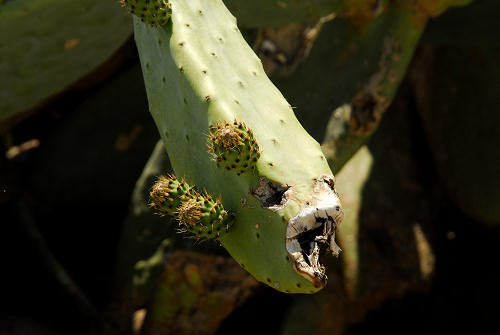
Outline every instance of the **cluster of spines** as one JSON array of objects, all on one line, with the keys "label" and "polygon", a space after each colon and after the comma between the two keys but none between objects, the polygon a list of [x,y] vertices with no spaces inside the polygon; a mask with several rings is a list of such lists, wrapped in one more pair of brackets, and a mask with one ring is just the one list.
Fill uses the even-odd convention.
[{"label": "cluster of spines", "polygon": [[173,216],[176,212],[181,203],[181,202],[193,197],[196,193],[193,187],[190,187],[184,180],[179,180],[173,175],[166,177],[161,175],[154,185],[150,193],[150,206],[162,215],[169,215]]},{"label": "cluster of spines", "polygon": [[210,127],[209,140],[208,148],[213,154],[218,167],[222,167],[227,170],[232,170],[236,172],[238,176],[249,170],[255,170],[256,163],[260,157],[259,147],[251,129],[247,128],[245,124],[235,120],[232,124],[226,121],[222,124],[218,123],[214,126]]},{"label": "cluster of spines", "polygon": [[172,6],[170,2],[166,0],[121,0],[122,5],[128,7],[131,13],[139,17],[141,21],[152,25],[153,26],[160,26],[165,25],[168,21],[172,13]]},{"label": "cluster of spines", "polygon": [[219,238],[221,234],[228,233],[234,220],[232,216],[226,211],[219,200],[214,200],[211,196],[206,194],[204,195],[197,194],[196,196],[184,202],[182,202],[177,211],[177,218],[181,225],[181,231],[191,233],[200,239]]},{"label": "cluster of spines", "polygon": [[199,239],[203,240],[210,239],[216,239],[225,233],[228,233],[235,219],[224,208],[219,200],[214,200],[207,192],[203,195],[197,192],[194,188],[189,186],[185,181],[179,180],[174,176],[166,177],[162,175],[154,185],[150,193],[150,206],[156,210],[160,215],[169,215],[174,217],[178,220],[181,232],[189,232]]}]

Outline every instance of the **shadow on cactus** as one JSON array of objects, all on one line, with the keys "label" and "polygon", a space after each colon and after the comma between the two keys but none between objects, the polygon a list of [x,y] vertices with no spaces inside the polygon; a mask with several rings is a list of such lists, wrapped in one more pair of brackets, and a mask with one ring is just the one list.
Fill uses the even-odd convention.
[{"label": "shadow on cactus", "polygon": [[[258,280],[280,291],[290,293],[315,293],[326,285],[325,269],[320,263],[320,256],[329,250],[336,256],[340,250],[334,241],[335,232],[343,217],[339,199],[334,188],[334,178],[318,143],[305,131],[296,118],[291,107],[265,74],[261,62],[243,38],[233,17],[220,0],[198,0],[188,1],[172,0],[167,3],[173,8],[169,23],[159,28],[142,22],[140,17],[134,17],[135,37],[139,52],[148,96],[150,110],[165,144],[175,173],[197,188],[206,190],[204,197],[185,184],[171,178],[161,178],[152,190],[153,207],[177,217],[182,230],[193,232],[199,239],[216,238],[239,264]],[[220,203],[209,198],[208,194],[219,199]]]}]

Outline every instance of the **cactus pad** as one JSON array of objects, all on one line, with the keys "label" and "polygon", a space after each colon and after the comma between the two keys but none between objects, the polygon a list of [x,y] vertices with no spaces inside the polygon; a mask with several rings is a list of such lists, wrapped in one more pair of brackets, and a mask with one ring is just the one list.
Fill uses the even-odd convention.
[{"label": "cactus pad", "polygon": [[[222,232],[234,220],[229,233],[216,238],[238,263],[258,280],[280,291],[290,293],[315,293],[326,284],[325,269],[319,262],[319,255],[329,250],[336,256],[340,250],[333,240],[335,231],[343,216],[339,199],[334,190],[334,178],[318,143],[305,131],[296,118],[293,109],[265,74],[261,62],[241,35],[234,18],[220,0],[169,0],[173,7],[171,23],[159,28],[152,27],[135,18],[135,37],[141,60],[150,109],[166,147],[174,172],[213,194],[218,194],[225,207],[232,210],[226,221],[223,211],[212,213],[217,220],[222,216],[219,226]],[[192,197],[177,209],[177,217],[182,219],[181,230],[187,230],[195,221],[196,233],[205,239],[211,227],[211,217],[206,210],[213,209],[197,198]]]},{"label": "cactus pad", "polygon": [[245,124],[235,120],[232,124],[225,121],[223,125],[218,123],[213,127],[211,127],[209,138],[210,142],[209,149],[214,155],[218,166],[222,166],[227,170],[234,170],[238,176],[249,170],[255,170],[255,165],[260,156],[259,147],[251,129],[248,129]]},{"label": "cactus pad", "polygon": [[169,1],[163,0],[121,0],[122,5],[128,7],[131,13],[137,16],[144,22],[152,25],[153,26],[160,26],[165,25],[168,21],[171,15],[172,11],[172,7]]}]

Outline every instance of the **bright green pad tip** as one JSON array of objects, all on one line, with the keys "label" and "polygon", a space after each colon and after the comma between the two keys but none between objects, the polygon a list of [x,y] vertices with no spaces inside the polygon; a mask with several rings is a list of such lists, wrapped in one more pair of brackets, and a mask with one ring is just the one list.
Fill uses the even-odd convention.
[{"label": "bright green pad tip", "polygon": [[170,18],[172,13],[172,7],[170,2],[165,0],[121,0],[123,6],[128,7],[131,13],[139,17],[141,21],[154,26],[162,26],[166,24]]},{"label": "bright green pad tip", "polygon": [[217,124],[210,129],[209,140],[209,149],[214,155],[218,167],[222,167],[227,170],[231,170],[236,172],[238,176],[249,170],[253,171],[260,156],[259,147],[251,129],[248,129],[245,124],[235,120],[232,124],[225,121],[224,124]]}]

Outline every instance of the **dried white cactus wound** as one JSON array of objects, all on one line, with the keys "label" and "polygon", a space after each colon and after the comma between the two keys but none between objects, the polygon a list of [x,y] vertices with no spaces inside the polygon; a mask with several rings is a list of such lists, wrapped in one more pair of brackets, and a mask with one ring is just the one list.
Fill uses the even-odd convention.
[{"label": "dried white cactus wound", "polygon": [[296,216],[289,220],[286,233],[286,248],[294,263],[295,270],[302,276],[312,282],[315,287],[322,287],[326,285],[327,278],[324,266],[319,263],[319,256],[329,250],[334,256],[338,256],[341,250],[335,241],[335,233],[338,226],[342,221],[344,215],[340,204],[340,200],[334,189],[334,176],[321,175],[317,180],[314,189],[312,200],[306,203],[301,210]]}]

